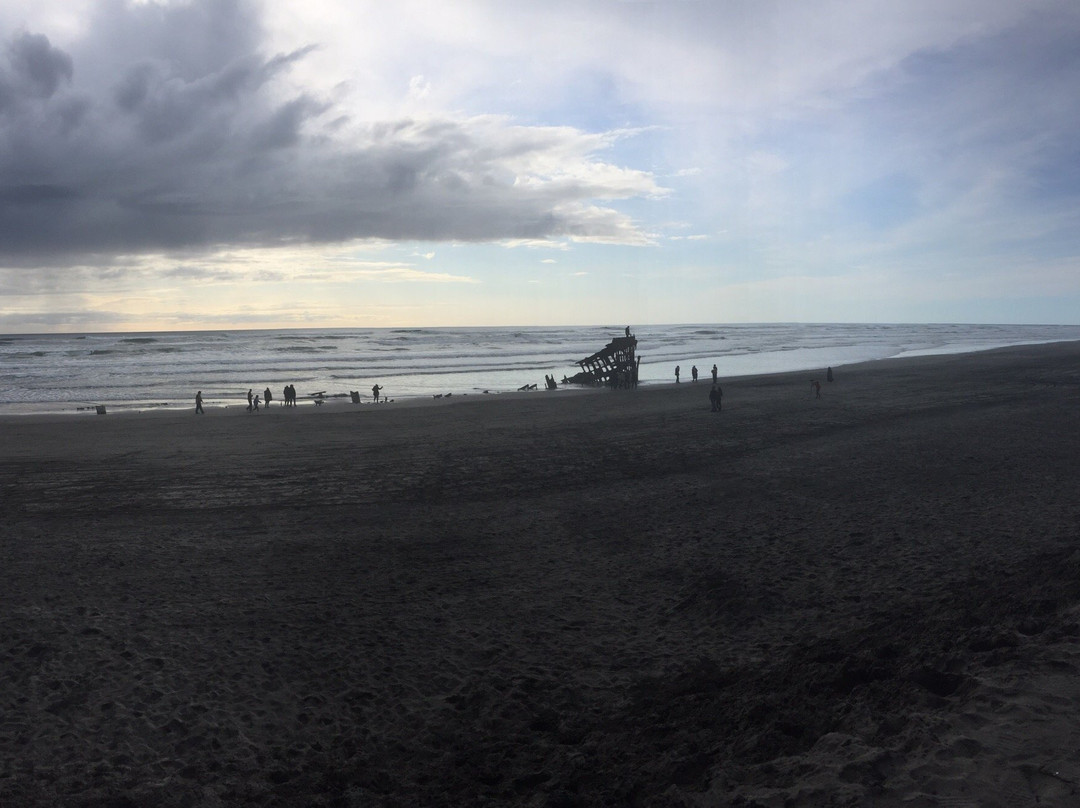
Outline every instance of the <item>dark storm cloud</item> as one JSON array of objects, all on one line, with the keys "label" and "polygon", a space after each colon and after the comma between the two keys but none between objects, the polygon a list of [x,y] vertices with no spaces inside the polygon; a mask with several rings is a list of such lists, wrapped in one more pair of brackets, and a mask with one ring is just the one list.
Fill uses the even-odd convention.
[{"label": "dark storm cloud", "polygon": [[100,5],[83,38],[62,51],[42,32],[24,32],[0,44],[0,261],[9,265],[84,262],[87,254],[128,254],[179,249],[347,240],[359,237],[472,240],[574,236],[633,240],[634,229],[614,211],[583,213],[585,200],[637,195],[654,190],[649,176],[627,171],[614,186],[602,178],[521,185],[510,166],[524,155],[558,149],[582,134],[558,129],[546,134],[475,120],[403,121],[361,126],[327,100],[301,89],[289,89],[282,78],[317,45],[282,54],[263,54],[256,7],[241,0],[201,0],[173,5],[108,3]]},{"label": "dark storm cloud", "polygon": [[72,197],[74,193],[71,189],[53,185],[23,185],[0,188],[0,205],[9,205],[14,207],[31,205],[37,203],[44,204],[65,201]]},{"label": "dark storm cloud", "polygon": [[10,42],[7,48],[5,64],[0,70],[0,112],[21,101],[37,99],[47,99],[53,95],[61,84],[72,80],[73,66],[70,56],[52,47],[46,36],[23,33]]}]

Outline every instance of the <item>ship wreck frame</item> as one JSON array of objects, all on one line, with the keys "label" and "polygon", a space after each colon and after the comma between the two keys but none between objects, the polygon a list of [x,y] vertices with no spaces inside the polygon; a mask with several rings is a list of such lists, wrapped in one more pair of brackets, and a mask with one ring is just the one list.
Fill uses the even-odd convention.
[{"label": "ship wreck frame", "polygon": [[564,377],[561,383],[594,386],[606,386],[629,389],[637,386],[640,357],[636,355],[637,339],[631,333],[625,336],[613,339],[605,348],[575,363],[582,369],[570,378]]}]

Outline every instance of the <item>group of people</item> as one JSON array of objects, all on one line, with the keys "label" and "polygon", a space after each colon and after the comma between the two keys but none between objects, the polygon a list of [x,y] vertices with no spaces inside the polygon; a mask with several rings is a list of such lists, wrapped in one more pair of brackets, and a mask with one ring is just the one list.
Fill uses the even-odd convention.
[{"label": "group of people", "polygon": [[[262,407],[269,407],[273,400],[272,392],[268,386],[261,394],[257,394],[250,388],[247,393],[247,412],[257,412]],[[283,388],[282,395],[282,405],[286,407],[296,406],[297,398],[296,390],[294,385],[290,384]],[[196,392],[195,401],[195,414],[204,414],[202,390]]]},{"label": "group of people", "polygon": [[[714,363],[712,370],[713,383],[709,393],[709,398],[713,412],[722,411],[722,400],[723,392],[717,380],[717,367]],[[811,391],[815,398],[821,398],[821,386],[818,380],[814,379],[810,381]],[[828,367],[826,374],[826,378],[828,382],[832,382],[834,378],[832,368]],[[693,381],[697,382],[697,369],[696,366],[692,368]],[[679,380],[680,367],[676,366],[675,373],[677,383]]]},{"label": "group of people", "polygon": [[259,394],[253,394],[252,388],[248,390],[247,397],[248,404],[247,409],[248,412],[256,412],[260,409],[260,404],[264,402],[267,408],[272,400],[272,395],[270,389],[266,387],[261,398]]},{"label": "group of people", "polygon": [[[698,369],[695,364],[691,369],[691,373],[692,381],[696,383],[698,380]],[[676,383],[680,383],[681,366],[676,365],[674,374]],[[714,384],[716,384],[718,371],[717,366],[714,364],[712,368],[712,379]]]},{"label": "group of people", "polygon": [[[712,386],[709,393],[709,398],[713,412],[717,412],[722,410],[722,389],[718,383],[718,367],[714,364],[712,368]],[[691,370],[691,376],[694,383],[698,382],[698,369],[695,364]],[[677,365],[675,368],[675,379],[676,383],[680,383],[680,374],[681,368]]]},{"label": "group of people", "polygon": [[[269,407],[273,399],[273,394],[269,387],[260,393],[251,390],[247,390],[247,413],[259,413],[259,407]],[[282,406],[291,407],[296,407],[296,385],[286,385],[282,390]],[[195,394],[195,415],[204,415],[203,407],[202,390]],[[382,385],[375,385],[372,389],[373,397],[377,403],[382,389]],[[323,393],[313,394],[316,404],[322,404]]]},{"label": "group of people", "polygon": [[[712,386],[709,393],[709,398],[713,412],[717,412],[722,410],[722,389],[718,383],[718,369],[715,363],[711,369],[712,377]],[[698,369],[695,364],[691,369],[691,377],[693,382],[697,383],[699,375]],[[675,368],[675,380],[677,384],[680,383],[681,368],[678,364]]]},{"label": "group of people", "polygon": [[714,381],[711,389],[709,395],[712,411],[717,412],[722,410],[722,398],[723,394],[722,389],[718,383]]},{"label": "group of people", "polygon": [[[282,406],[288,407],[292,407],[296,406],[297,400],[297,393],[294,385],[290,384],[284,387],[282,391]],[[248,390],[248,411],[256,411],[259,409],[260,399],[260,395],[253,395],[252,390]],[[262,397],[262,402],[265,407],[269,407],[273,400],[272,392],[268,386],[263,392]]]},{"label": "group of people", "polygon": [[[722,410],[722,389],[718,383],[718,369],[716,363],[711,368],[712,385],[709,394],[713,412]],[[247,396],[248,401],[247,412],[258,412],[261,403],[268,407],[272,400],[272,394],[268,386],[261,397],[249,389]],[[283,390],[283,405],[287,407],[295,406],[297,399],[295,385],[289,384]],[[202,394],[199,390],[195,398],[195,414],[204,414]],[[820,398],[820,383],[816,380],[811,380],[811,391],[816,398]],[[545,388],[556,389],[557,385],[553,376],[545,376]],[[376,383],[372,389],[374,401],[379,402],[382,387]],[[698,379],[698,369],[695,364],[691,369],[692,381],[696,383]],[[675,369],[675,382],[680,383],[681,367],[677,365]],[[828,382],[833,382],[833,371],[829,366],[826,376]],[[537,385],[526,385],[522,390],[535,388]]]}]

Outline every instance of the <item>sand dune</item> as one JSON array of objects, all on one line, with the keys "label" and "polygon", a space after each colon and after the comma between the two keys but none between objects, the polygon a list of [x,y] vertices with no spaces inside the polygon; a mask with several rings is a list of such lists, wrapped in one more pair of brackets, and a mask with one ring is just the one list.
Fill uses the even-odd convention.
[{"label": "sand dune", "polygon": [[1080,343],[1066,343],[841,367],[815,400],[805,373],[726,380],[723,413],[710,413],[706,382],[620,392],[455,398],[415,407],[330,405],[315,409],[24,418],[0,420],[0,804],[113,806],[292,805],[359,806],[1005,806],[1080,805]]}]

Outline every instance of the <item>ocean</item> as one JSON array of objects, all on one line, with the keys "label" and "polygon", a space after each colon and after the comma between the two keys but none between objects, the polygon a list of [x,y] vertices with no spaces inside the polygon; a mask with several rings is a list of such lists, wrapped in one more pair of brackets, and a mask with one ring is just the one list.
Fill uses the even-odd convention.
[{"label": "ocean", "polygon": [[[244,330],[184,332],[0,335],[0,414],[92,412],[97,404],[113,411],[192,407],[196,391],[201,389],[205,407],[245,406],[248,388],[260,394],[268,386],[278,402],[285,384],[294,384],[302,405],[308,405],[314,393],[347,400],[351,390],[370,401],[372,385],[381,384],[385,396],[395,401],[442,395],[500,394],[534,383],[541,394],[547,374],[559,380],[580,370],[574,362],[595,352],[623,333],[624,325],[607,326]],[[1027,325],[869,324],[769,324],[631,325],[641,358],[640,381],[645,385],[674,381],[674,366],[681,366],[682,380],[689,381],[694,364],[704,380],[716,363],[720,377],[844,366],[856,362],[925,354],[969,352],[1010,345],[1080,340],[1080,326]]]}]

